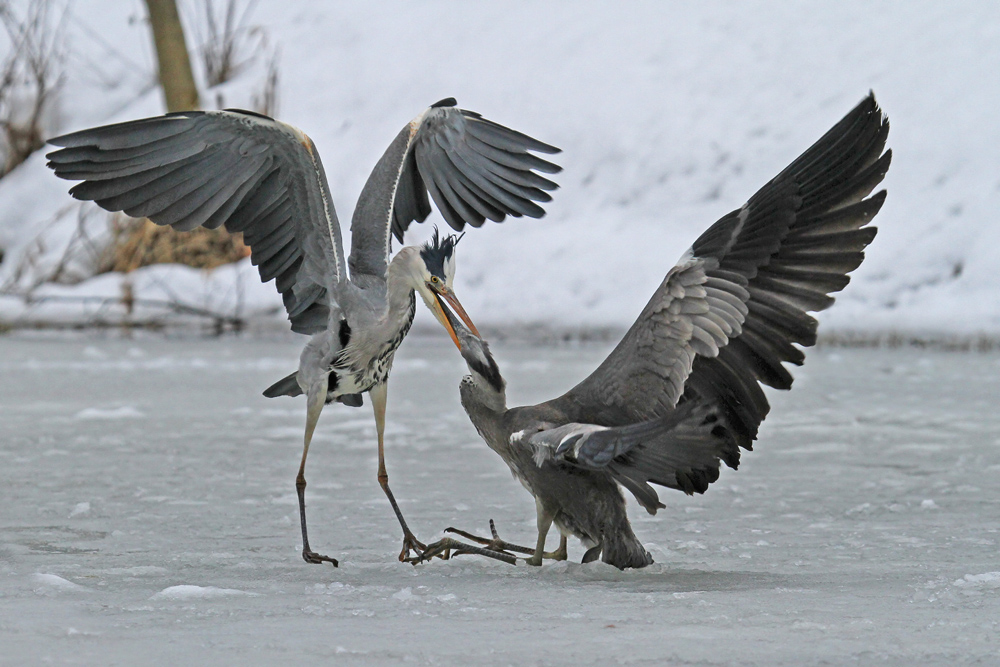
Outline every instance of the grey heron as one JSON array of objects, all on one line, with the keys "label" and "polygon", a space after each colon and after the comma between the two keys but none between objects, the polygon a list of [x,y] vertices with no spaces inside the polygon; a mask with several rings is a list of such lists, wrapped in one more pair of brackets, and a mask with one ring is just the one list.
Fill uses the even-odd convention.
[{"label": "grey heron", "polygon": [[[803,364],[804,354],[798,346],[812,346],[816,342],[817,321],[806,313],[823,310],[834,303],[830,293],[844,289],[877,230],[868,224],[882,207],[886,190],[868,196],[887,174],[892,150],[883,151],[890,127],[872,94],[738,209],[713,224],[670,271],[620,343],[591,375],[558,398],[533,406],[506,408],[505,382],[486,342],[446,312],[457,332],[469,371],[460,384],[461,402],[480,435],[536,499],[537,546],[523,548],[500,539],[491,521],[492,539],[448,528],[484,546],[477,546],[448,537],[430,546],[413,563],[439,555],[475,553],[514,563],[512,551],[530,554],[529,563],[539,566],[544,558],[566,559],[566,535],[578,536],[589,548],[582,561],[598,559],[622,568],[647,566],[653,560],[632,531],[620,487],[628,490],[651,515],[664,506],[651,484],[701,494],[719,477],[720,461],[736,469],[742,448],[749,450],[770,407],[760,385],[788,390],[794,379],[782,363]],[[558,550],[545,553],[545,537],[553,522],[562,534]]]},{"label": "grey heron", "polygon": [[428,107],[397,134],[365,183],[352,216],[352,252],[345,262],[340,227],[316,144],[300,130],[261,114],[240,110],[182,112],[79,131],[49,140],[61,149],[48,154],[48,164],[60,178],[82,181],[69,191],[75,198],[181,230],[224,227],[231,232],[242,232],[263,283],[275,279],[293,331],[311,336],[301,355],[298,370],[264,391],[266,397],[306,394],[307,413],[301,462],[296,480],[304,558],[309,563],[338,562],[309,547],[305,509],[305,464],[313,434],[323,406],[334,400],[357,408],[368,391],[375,411],[378,452],[378,480],[403,528],[404,542],[400,560],[423,546],[409,529],[389,487],[384,458],[384,429],[388,378],[396,349],[412,325],[417,292],[458,345],[458,340],[442,308],[446,302],[473,331],[475,327],[453,292],[456,236],[435,237],[423,247],[405,246],[390,260],[392,236],[400,242],[411,221],[423,222],[431,211],[428,192],[449,225],[456,230],[511,216],[540,218],[556,184],[538,173],[556,174],[560,167],[531,153],[555,154],[559,149],[458,107],[451,97]]}]

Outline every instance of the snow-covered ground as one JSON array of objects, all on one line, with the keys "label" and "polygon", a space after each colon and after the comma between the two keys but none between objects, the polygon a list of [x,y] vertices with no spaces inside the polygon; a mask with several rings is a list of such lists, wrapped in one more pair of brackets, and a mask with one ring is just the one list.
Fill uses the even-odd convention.
[{"label": "snow-covered ground", "polygon": [[[771,393],[773,408],[754,451],[699,498],[664,491],[667,508],[654,518],[633,506],[632,521],[657,562],[643,571],[620,572],[602,564],[553,563],[536,570],[467,558],[415,568],[396,562],[399,530],[375,479],[374,429],[370,409],[335,407],[323,415],[308,471],[313,547],[342,559],[339,570],[301,562],[293,479],[299,455],[303,406],[297,399],[263,400],[260,389],[294,367],[299,341],[292,339],[22,336],[0,337],[0,664],[417,664],[982,665],[1000,662],[1000,439],[1000,355],[896,350],[812,350],[790,393]],[[405,341],[393,373],[387,444],[390,480],[412,527],[427,540],[449,525],[482,531],[491,517],[509,540],[532,541],[534,503],[477,435],[458,405],[456,386],[463,367],[444,336]],[[529,347],[499,342],[493,347],[509,381],[511,404],[542,400],[568,387],[603,359],[606,346]],[[571,557],[578,561],[583,549],[571,543]]]},{"label": "snow-covered ground", "polygon": [[[344,228],[369,170],[398,129],[430,103],[452,95],[464,106],[562,147],[560,189],[544,221],[517,220],[475,231],[460,246],[458,290],[477,323],[528,322],[570,327],[627,326],[669,267],[704,227],[740,204],[873,89],[891,120],[894,161],[885,183],[890,195],[877,221],[881,232],[838,306],[824,315],[825,331],[941,336],[1000,333],[1000,240],[995,213],[1000,207],[1000,77],[1000,5],[990,1],[962,3],[770,2],[629,3],[423,2],[327,3],[266,0],[258,4],[251,21],[267,28],[268,48],[280,48],[280,117],[310,132],[321,150]],[[162,112],[159,94],[152,86],[154,64],[140,0],[73,0],[66,23],[67,83],[52,123],[52,133]],[[0,245],[8,248],[0,282],[9,280],[17,260],[60,209],[73,206],[65,183],[50,176],[39,154],[0,183]],[[280,304],[270,287],[258,289],[251,269],[245,268],[207,281],[198,271],[147,270],[136,277],[140,297],[160,299],[170,285],[192,306],[260,311]],[[0,298],[0,315],[10,320],[89,315],[52,301],[30,306]],[[246,105],[261,76],[261,62],[223,91],[225,105]],[[50,262],[70,239],[75,220],[51,228],[43,240]],[[105,277],[69,291],[75,294],[118,295],[121,285]],[[61,286],[37,289],[36,296],[67,295]],[[414,242],[427,238],[427,225],[413,233]]]}]

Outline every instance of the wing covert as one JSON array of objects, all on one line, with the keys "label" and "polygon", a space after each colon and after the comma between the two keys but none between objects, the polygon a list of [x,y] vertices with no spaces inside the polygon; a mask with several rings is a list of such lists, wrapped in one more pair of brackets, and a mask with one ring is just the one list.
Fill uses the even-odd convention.
[{"label": "wing covert", "polygon": [[242,232],[263,283],[275,279],[294,331],[311,334],[327,327],[331,307],[337,307],[332,295],[335,285],[346,278],[340,229],[323,167],[313,141],[300,131],[263,115],[237,110],[183,112],[85,130],[52,139],[48,142],[62,148],[47,155],[48,165],[60,178],[83,181],[69,191],[77,199],[93,201],[109,211],[120,211],[180,230],[224,227],[231,232]]},{"label": "wing covert", "polygon": [[541,466],[550,461],[594,471],[605,471],[631,492],[651,514],[664,507],[650,483],[683,491],[689,494],[705,492],[710,484],[718,479],[721,460],[735,467],[739,460],[738,445],[716,406],[689,403],[664,417],[619,427],[605,427],[587,423],[571,423],[539,431],[530,435],[518,434],[516,443],[522,441],[532,447],[536,463]]}]

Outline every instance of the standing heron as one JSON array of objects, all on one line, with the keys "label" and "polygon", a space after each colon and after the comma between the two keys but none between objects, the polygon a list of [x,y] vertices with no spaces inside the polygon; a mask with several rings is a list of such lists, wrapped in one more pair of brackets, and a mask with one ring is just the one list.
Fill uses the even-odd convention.
[{"label": "standing heron", "polygon": [[[868,225],[884,203],[885,190],[868,197],[887,172],[892,151],[883,151],[890,128],[872,94],[746,203],[711,226],[671,270],[621,342],[594,373],[564,395],[536,406],[506,408],[505,383],[486,343],[448,312],[470,372],[460,384],[461,401],[476,429],[536,500],[538,536],[534,550],[501,541],[491,521],[492,540],[448,528],[485,546],[480,548],[448,537],[428,547],[415,562],[444,554],[477,553],[514,563],[513,551],[531,554],[528,563],[539,566],[544,558],[566,559],[566,535],[576,535],[588,548],[582,562],[598,559],[621,568],[646,566],[653,561],[631,529],[620,486],[630,491],[651,515],[664,506],[650,483],[691,493],[703,493],[719,476],[720,460],[736,469],[742,448],[749,450],[770,407],[760,385],[789,390],[793,379],[783,362],[801,365],[805,354],[794,345],[811,346],[816,342],[817,321],[806,312],[824,310],[835,301],[829,294],[844,289],[877,230]],[[544,553],[545,537],[554,522],[562,535],[558,550]]]},{"label": "standing heron", "polygon": [[388,484],[383,443],[388,377],[396,350],[412,324],[416,291],[456,342],[460,343],[442,307],[446,301],[470,329],[476,329],[453,292],[456,236],[438,237],[422,247],[405,246],[390,260],[392,236],[401,242],[411,221],[423,222],[431,211],[428,192],[449,225],[456,230],[514,216],[542,217],[545,211],[535,202],[548,202],[556,184],[534,172],[557,173],[561,168],[528,152],[555,154],[558,149],[457,107],[452,97],[431,106],[402,129],[379,160],[363,188],[352,217],[352,253],[345,263],[339,224],[320,157],[312,140],[298,129],[260,114],[239,110],[181,112],[81,131],[49,140],[63,149],[48,154],[48,164],[60,178],[83,181],[69,191],[76,198],[181,230],[222,227],[242,234],[263,282],[276,279],[293,331],[311,336],[301,355],[299,369],[265,391],[265,397],[306,394],[307,410],[302,459],[296,481],[305,561],[337,565],[337,560],[310,550],[306,526],[304,469],[313,433],[324,405],[333,401],[356,407],[362,405],[361,393],[368,392],[375,410],[378,446],[378,479],[403,529],[402,559],[423,547],[407,526]]}]

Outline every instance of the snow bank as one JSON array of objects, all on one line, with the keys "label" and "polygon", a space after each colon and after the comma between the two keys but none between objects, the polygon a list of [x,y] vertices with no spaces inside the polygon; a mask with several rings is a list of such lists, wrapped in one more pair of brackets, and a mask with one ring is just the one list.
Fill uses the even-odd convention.
[{"label": "snow bank", "polygon": [[953,585],[960,588],[969,589],[1000,589],[1000,572],[990,572],[976,575],[967,574],[961,579],[956,580]]},{"label": "snow bank", "polygon": [[124,406],[116,408],[87,408],[78,412],[73,418],[80,420],[113,420],[141,418],[145,416],[142,412],[130,406]]},{"label": "snow bank", "polygon": [[[522,2],[475,4],[390,2],[322,4],[299,1],[260,4],[252,17],[281,49],[280,117],[310,132],[321,151],[347,239],[351,207],[376,160],[399,128],[431,102],[450,95],[488,117],[563,147],[561,185],[544,221],[514,220],[472,231],[460,244],[457,290],[478,324],[538,323],[574,327],[628,326],[674,260],[706,226],[741,203],[848,111],[871,87],[891,120],[894,163],[885,182],[890,194],[877,222],[881,232],[837,306],[823,315],[824,331],[940,335],[1000,334],[1000,235],[993,217],[1000,204],[1000,127],[1000,79],[983,74],[1000,69],[1000,7],[993,3],[968,3],[960,12],[936,2],[872,5],[855,0],[809,4],[742,2],[544,5]],[[141,5],[99,0],[80,0],[72,5],[67,83],[57,132],[160,112],[146,27],[134,17]],[[37,155],[0,184],[0,244],[9,250],[0,281],[10,280],[10,266],[61,208],[72,205],[65,183],[53,178]],[[253,270],[195,275],[204,291],[182,281],[174,291],[195,302],[224,292],[256,295],[242,311],[282,320],[273,288],[256,291]],[[74,295],[111,290],[117,276],[75,286]],[[230,84],[224,104],[235,105],[256,82]],[[37,313],[0,302],[0,318],[28,318]],[[47,245],[66,243],[66,226],[49,230]],[[148,272],[150,285],[178,277],[158,268]],[[430,224],[414,230],[408,242],[425,240]],[[79,26],[100,27],[101,42]],[[111,43],[130,59],[105,54]]]},{"label": "snow bank", "polygon": [[63,592],[72,592],[76,593],[85,592],[91,592],[88,588],[75,583],[57,575],[49,573],[35,573],[32,577],[32,581],[39,586],[35,590],[36,594],[47,595]]},{"label": "snow bank", "polygon": [[236,589],[220,588],[211,586],[205,587],[193,585],[175,585],[167,588],[153,595],[149,600],[177,600],[210,599],[222,598],[232,596],[256,596],[257,594]]}]

